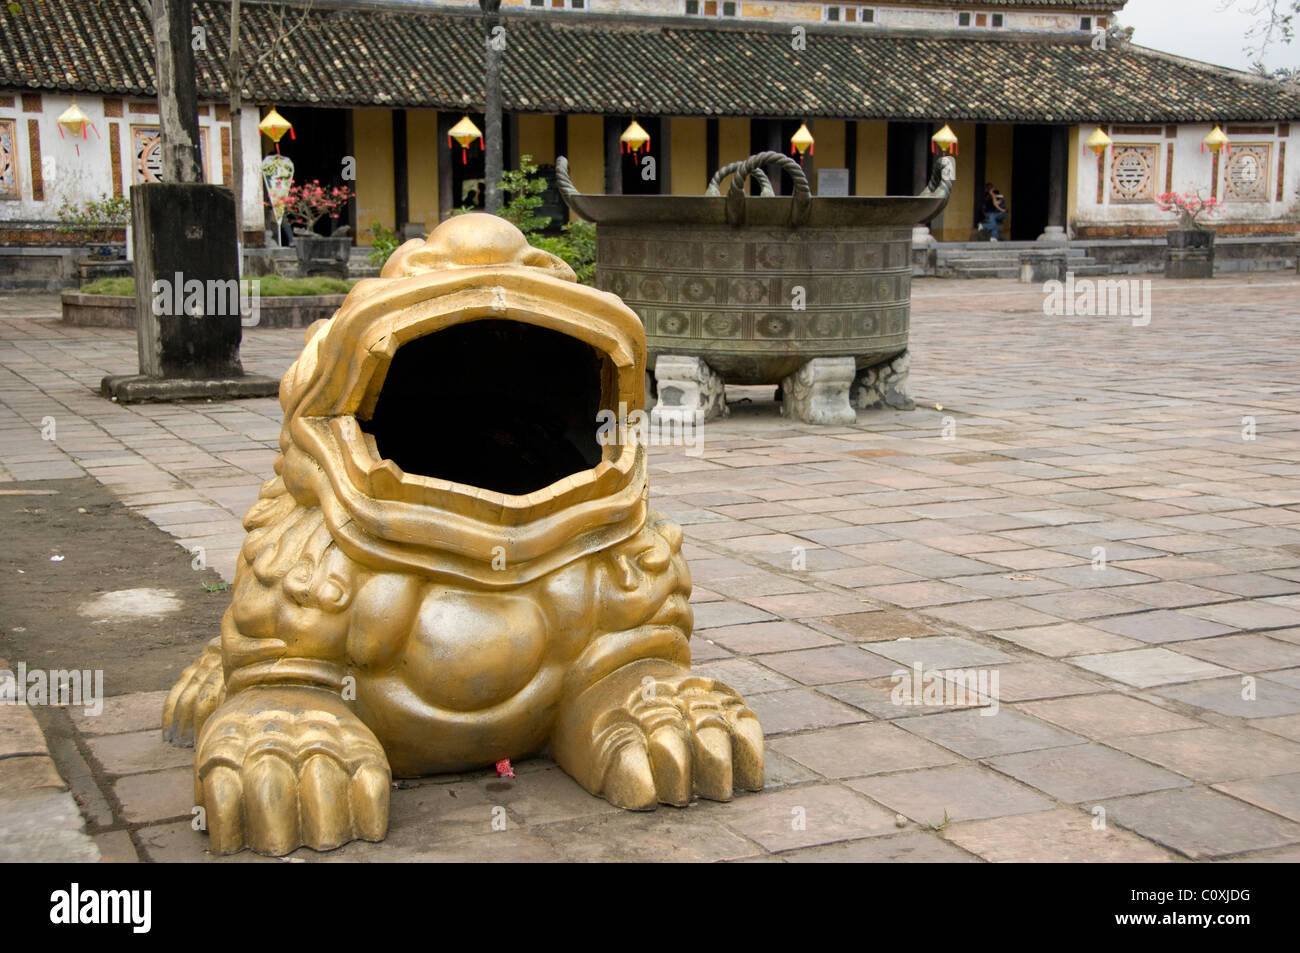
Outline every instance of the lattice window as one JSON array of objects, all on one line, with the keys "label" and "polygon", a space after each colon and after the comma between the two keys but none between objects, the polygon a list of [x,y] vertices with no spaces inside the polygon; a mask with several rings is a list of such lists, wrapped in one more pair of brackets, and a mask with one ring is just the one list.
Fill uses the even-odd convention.
[{"label": "lattice window", "polygon": [[1111,167],[1111,199],[1117,203],[1141,203],[1153,201],[1156,193],[1158,145],[1146,145],[1118,144],[1114,146]]},{"label": "lattice window", "polygon": [[1270,197],[1271,144],[1234,144],[1227,158],[1225,177],[1225,201],[1244,202],[1268,202]]},{"label": "lattice window", "polygon": [[158,126],[139,126],[133,125],[131,129],[132,137],[132,155],[133,183],[138,184],[161,182],[162,159],[160,132]]},{"label": "lattice window", "polygon": [[14,119],[0,120],[0,199],[17,199],[21,197],[19,184],[16,127]]}]

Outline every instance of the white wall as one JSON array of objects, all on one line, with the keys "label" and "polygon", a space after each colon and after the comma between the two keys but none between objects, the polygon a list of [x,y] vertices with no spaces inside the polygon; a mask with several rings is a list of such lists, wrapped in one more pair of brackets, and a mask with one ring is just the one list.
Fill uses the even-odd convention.
[{"label": "white wall", "polygon": [[[1257,135],[1238,135],[1233,137],[1237,145],[1267,142],[1270,146],[1268,175],[1267,202],[1231,201],[1226,184],[1228,157],[1220,158],[1218,197],[1227,200],[1223,210],[1205,219],[1209,224],[1226,225],[1297,220],[1290,210],[1300,199],[1300,124],[1292,123],[1288,137]],[[1154,194],[1199,190],[1206,196],[1211,194],[1213,157],[1209,150],[1202,151],[1202,141],[1214,127],[1209,124],[1185,124],[1177,127],[1176,137],[1127,135],[1112,128],[1110,134],[1115,144],[1148,144],[1158,146]],[[1176,219],[1173,213],[1162,212],[1153,201],[1136,204],[1116,202],[1111,180],[1114,146],[1106,153],[1105,201],[1097,203],[1098,169],[1095,154],[1082,145],[1096,127],[1088,124],[1079,128],[1078,180],[1073,224],[1077,226],[1143,225],[1172,226]],[[1277,201],[1278,145],[1287,144],[1282,201]],[[1167,171],[1167,147],[1171,141],[1175,147],[1172,175]],[[1233,123],[1244,126],[1277,126],[1272,123]]]},{"label": "white wall", "polygon": [[[80,94],[75,100],[94,125],[84,140],[61,132],[56,120],[74,101],[70,95],[42,93],[40,113],[23,113],[21,91],[4,91],[14,99],[14,107],[0,107],[0,119],[14,119],[20,200],[0,200],[0,221],[58,221],[58,209],[66,202],[78,204],[111,196],[114,188],[111,153],[110,124],[118,124],[122,190],[125,196],[134,182],[132,126],[157,126],[157,113],[131,113],[131,99],[123,99],[122,117],[105,117],[102,96]],[[245,155],[252,167],[245,174],[245,220],[261,222],[258,123],[257,109],[245,109],[243,126]],[[217,122],[210,103],[207,116],[199,116],[200,135],[205,138],[207,180],[221,185],[223,177],[220,130],[230,124]],[[30,164],[29,118],[38,120],[44,197],[39,203],[33,197]]]}]

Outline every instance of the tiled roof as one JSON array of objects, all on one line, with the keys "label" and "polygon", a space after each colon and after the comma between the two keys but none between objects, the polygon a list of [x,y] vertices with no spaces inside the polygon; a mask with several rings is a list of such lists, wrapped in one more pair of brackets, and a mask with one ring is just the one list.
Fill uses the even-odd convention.
[{"label": "tiled roof", "polygon": [[[661,115],[843,117],[866,119],[1156,123],[1160,122],[1300,119],[1300,94],[1254,77],[1130,46],[1093,50],[1086,39],[872,33],[808,26],[804,51],[794,51],[789,24],[778,28],[574,15],[548,16],[508,15],[503,96],[510,111]],[[255,102],[314,105],[467,108],[482,104],[482,39],[478,17],[441,12],[312,8],[307,24],[245,78],[245,94]],[[0,87],[151,95],[153,52],[142,0],[43,0],[32,12],[9,21],[0,39]],[[208,50],[197,54],[201,96],[218,99],[224,93],[229,11],[227,2],[196,0],[195,23],[206,28]],[[263,49],[273,31],[272,7],[244,3],[245,43]]]}]

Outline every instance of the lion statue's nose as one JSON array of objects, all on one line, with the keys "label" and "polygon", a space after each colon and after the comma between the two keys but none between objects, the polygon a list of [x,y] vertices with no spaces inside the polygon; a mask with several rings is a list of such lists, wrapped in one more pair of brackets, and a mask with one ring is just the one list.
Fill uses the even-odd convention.
[{"label": "lion statue's nose", "polygon": [[521,231],[508,221],[496,215],[476,212],[453,216],[441,224],[425,239],[412,239],[396,250],[381,271],[381,278],[401,278],[423,273],[449,269],[512,266],[534,268],[565,280],[576,281],[575,273],[562,259],[530,245]]}]

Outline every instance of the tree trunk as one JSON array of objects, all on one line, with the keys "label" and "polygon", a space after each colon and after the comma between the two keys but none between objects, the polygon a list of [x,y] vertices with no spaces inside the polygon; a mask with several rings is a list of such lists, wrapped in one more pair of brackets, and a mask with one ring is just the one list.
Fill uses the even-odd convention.
[{"label": "tree trunk", "polygon": [[499,23],[500,0],[479,0],[484,14],[485,85],[485,210],[490,213],[498,212],[503,203],[500,186],[503,172],[502,103],[501,96],[501,71],[504,34],[499,37],[494,36],[494,32]]},{"label": "tree trunk", "polygon": [[186,0],[152,0],[151,9],[156,58],[155,85],[157,90],[162,159],[161,177],[164,182],[181,183],[202,183],[202,171],[198,146],[199,136],[196,83],[191,42],[191,3]]},{"label": "tree trunk", "polygon": [[244,171],[242,133],[242,76],[240,34],[241,0],[232,0],[228,71],[231,136],[232,180],[229,184],[235,196],[235,219],[237,240],[242,247],[243,231],[242,213],[243,195],[243,177]]}]

